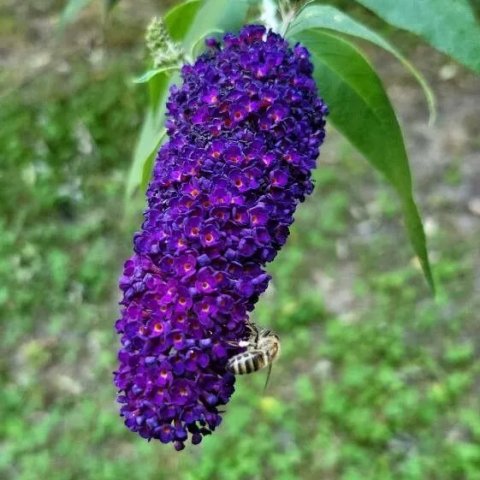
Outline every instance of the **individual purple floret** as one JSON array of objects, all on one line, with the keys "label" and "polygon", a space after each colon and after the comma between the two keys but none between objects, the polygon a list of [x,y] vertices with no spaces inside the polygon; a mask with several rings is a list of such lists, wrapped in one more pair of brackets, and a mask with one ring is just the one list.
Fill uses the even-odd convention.
[{"label": "individual purple floret", "polygon": [[326,107],[317,94],[308,51],[300,45],[290,48],[284,39],[260,26],[245,26],[238,35],[225,34],[223,47],[215,41],[207,40],[208,51],[193,64],[182,67],[183,85],[172,87],[167,105],[167,125],[169,141],[160,148],[147,194],[148,204],[142,229],[134,237],[134,255],[125,263],[120,285],[123,294],[121,317],[115,326],[122,338],[115,380],[122,415],[128,428],[148,439],[155,438],[164,443],[172,442],[177,450],[183,449],[188,436],[195,445],[220,424],[221,416],[218,407],[227,403],[234,390],[234,376],[226,371],[227,359],[240,350],[231,344],[245,338],[248,316],[270,279],[264,269],[287,239],[295,208],[313,189],[311,175],[324,135]]}]

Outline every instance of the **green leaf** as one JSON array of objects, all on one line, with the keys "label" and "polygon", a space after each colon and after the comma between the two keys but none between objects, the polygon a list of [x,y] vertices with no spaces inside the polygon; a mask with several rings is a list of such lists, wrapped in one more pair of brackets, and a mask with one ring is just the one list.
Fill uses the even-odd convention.
[{"label": "green leaf", "polygon": [[163,67],[155,69],[149,70],[139,77],[136,78],[132,81],[135,83],[146,83],[148,82],[156,76],[162,73],[172,71],[178,70],[178,66],[169,66],[167,67]]},{"label": "green leaf", "polygon": [[[180,78],[177,70],[172,70],[170,71],[165,71],[164,74],[155,75],[148,81],[149,97],[149,108],[151,108],[153,112],[157,112],[159,110],[164,111],[165,106],[163,101],[167,94],[169,86]],[[163,116],[158,114],[158,121],[163,122]]]},{"label": "green leaf", "polygon": [[201,5],[201,0],[189,0],[175,6],[165,14],[164,19],[166,25],[169,31],[170,35],[174,41],[182,41],[185,37]]},{"label": "green leaf", "polygon": [[433,123],[436,114],[435,99],[434,95],[426,80],[418,70],[393,46],[386,40],[375,32],[334,7],[323,5],[314,5],[304,8],[288,27],[286,34],[287,38],[295,35],[304,30],[315,28],[319,28],[336,31],[345,34],[366,40],[384,49],[394,55],[416,79],[424,91],[430,114],[430,119]]},{"label": "green leaf", "polygon": [[77,17],[80,12],[94,0],[69,0],[64,9],[61,16],[60,21],[60,28],[64,27],[69,23],[73,22]]},{"label": "green leaf", "polygon": [[433,291],[434,285],[428,258],[425,235],[417,207],[413,198],[411,174],[401,130],[390,102],[379,78],[369,62],[353,44],[333,34],[316,29],[299,32],[294,38],[310,50],[315,68],[314,76],[320,91],[330,110],[330,120],[334,125],[365,157],[368,161],[388,179],[401,199],[407,232],[411,243],[421,263],[426,278]]},{"label": "green leaf", "polygon": [[212,29],[210,30],[205,32],[199,36],[198,37],[195,42],[194,41],[191,48],[191,52],[192,57],[197,54],[197,51],[200,51],[203,46],[202,43],[203,45],[204,40],[208,37],[214,36],[214,34],[222,34],[223,32],[222,30],[216,29]]},{"label": "green leaf", "polygon": [[132,162],[127,180],[126,193],[126,200],[130,197],[139,186],[145,186],[147,182],[143,182],[144,177],[145,165],[148,161],[153,162],[157,148],[158,148],[165,134],[164,123],[164,113],[165,107],[163,99],[165,98],[169,84],[178,79],[178,74],[169,75],[170,71],[165,71],[151,77],[148,82],[150,101],[140,134],[136,144]]},{"label": "green leaf", "polygon": [[480,26],[467,0],[356,0],[361,4],[375,13],[389,23],[399,28],[415,33],[423,38],[434,47],[452,57],[464,65],[475,71],[480,73]]},{"label": "green leaf", "polygon": [[154,156],[156,150],[163,136],[163,131],[156,115],[151,108],[147,112],[135,149],[133,159],[127,179],[126,192],[127,200],[141,184],[143,177],[144,166],[150,157]]},{"label": "green leaf", "polygon": [[[143,166],[142,177],[141,185],[142,189],[146,189],[150,180],[152,172],[154,162],[156,155],[156,150],[148,157]],[[159,140],[158,145],[162,144],[165,137],[167,133],[166,129],[162,129]]]},{"label": "green leaf", "polygon": [[[170,34],[175,41],[181,42],[185,51],[189,52],[198,40],[198,32],[227,31],[236,31],[244,24],[249,6],[248,0],[207,0],[203,1],[191,0],[176,6],[165,14],[164,20]],[[178,75],[167,76],[168,71],[164,71],[157,74],[152,74],[148,80],[150,95],[150,105],[135,149],[132,163],[128,177],[126,190],[127,198],[133,194],[138,187],[145,183],[144,171],[152,171],[149,162],[153,162],[154,154],[163,138],[165,118],[165,104],[169,87],[179,79]]]},{"label": "green leaf", "polygon": [[150,101],[140,134],[136,144],[130,169],[127,179],[126,192],[126,199],[128,199],[142,183],[145,162],[153,161],[156,150],[160,144],[164,135],[164,112],[165,106],[163,100],[166,95],[168,85],[179,77],[176,75],[168,75],[169,72],[163,72],[150,78],[148,82]]},{"label": "green leaf", "polygon": [[238,31],[240,27],[244,24],[249,7],[249,0],[235,0],[233,3],[232,0],[207,0],[202,3],[201,7],[197,12],[185,35],[183,43],[186,51],[190,51],[195,42],[197,41],[199,32],[208,32],[215,29],[221,30],[225,32]]}]

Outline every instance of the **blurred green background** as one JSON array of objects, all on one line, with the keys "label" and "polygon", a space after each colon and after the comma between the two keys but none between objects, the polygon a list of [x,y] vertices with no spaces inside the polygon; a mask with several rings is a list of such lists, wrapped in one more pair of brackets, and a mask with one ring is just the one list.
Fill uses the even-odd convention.
[{"label": "blurred green background", "polygon": [[63,2],[55,0],[28,2],[1,0],[0,15],[0,479],[28,480],[281,479],[380,479],[480,479],[480,314],[480,159],[480,79],[408,36],[385,30],[431,81],[439,100],[439,117],[435,126],[427,126],[427,112],[417,85],[389,55],[370,49],[405,128],[419,203],[423,212],[439,294],[433,301],[404,234],[399,206],[391,189],[332,128],[318,163],[315,194],[300,206],[289,242],[269,269],[273,276],[272,286],[259,303],[254,315],[259,323],[280,332],[284,356],[274,367],[267,393],[263,395],[264,373],[239,379],[221,428],[199,446],[178,453],[170,446],[147,442],[127,431],[118,415],[111,372],[116,368],[117,338],[112,327],[118,312],[117,279],[124,259],[130,254],[132,233],[141,225],[142,195],[125,203],[125,181],[146,100],[146,92],[131,81],[146,66],[142,32],[150,17],[172,3],[152,0],[123,0],[106,21],[95,3],[61,34],[56,29]]}]

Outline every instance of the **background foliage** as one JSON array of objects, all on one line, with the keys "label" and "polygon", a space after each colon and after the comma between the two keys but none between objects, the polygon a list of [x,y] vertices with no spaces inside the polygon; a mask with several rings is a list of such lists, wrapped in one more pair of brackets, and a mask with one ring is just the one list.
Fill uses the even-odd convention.
[{"label": "background foliage", "polygon": [[438,292],[433,301],[419,274],[400,222],[401,206],[383,180],[372,173],[366,162],[332,128],[322,153],[314,196],[300,207],[290,240],[272,266],[273,286],[254,311],[258,322],[280,332],[285,353],[274,369],[267,394],[262,396],[263,374],[239,380],[221,428],[203,444],[180,453],[159,444],[145,442],[125,429],[117,413],[111,379],[118,341],[112,329],[117,313],[117,277],[122,261],[130,252],[132,234],[140,223],[141,195],[128,200],[126,215],[121,210],[130,158],[147,100],[145,92],[130,81],[144,66],[140,39],[146,22],[159,8],[158,2],[122,0],[106,24],[100,22],[96,3],[83,11],[75,24],[66,27],[62,44],[51,34],[59,19],[62,2],[43,0],[29,6],[12,0],[0,7],[0,43],[5,51],[0,72],[0,349],[0,479],[54,479],[282,479],[480,479],[479,275],[480,191],[478,109],[480,81],[457,64],[419,44],[417,38],[394,31],[358,6],[348,12],[378,28],[420,66],[439,96],[438,124],[427,129],[418,84],[385,54],[370,49],[405,125],[420,200],[425,216]]}]

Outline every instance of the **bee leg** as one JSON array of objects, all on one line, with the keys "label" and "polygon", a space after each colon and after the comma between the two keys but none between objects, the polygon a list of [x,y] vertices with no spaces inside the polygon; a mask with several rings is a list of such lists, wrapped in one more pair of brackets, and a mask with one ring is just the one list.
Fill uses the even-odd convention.
[{"label": "bee leg", "polygon": [[246,327],[248,331],[252,334],[256,334],[258,331],[258,330],[255,324],[249,321],[246,323]]},{"label": "bee leg", "polygon": [[272,368],[272,363],[270,363],[268,367],[268,371],[265,384],[264,387],[263,393],[265,394],[269,380]]}]

